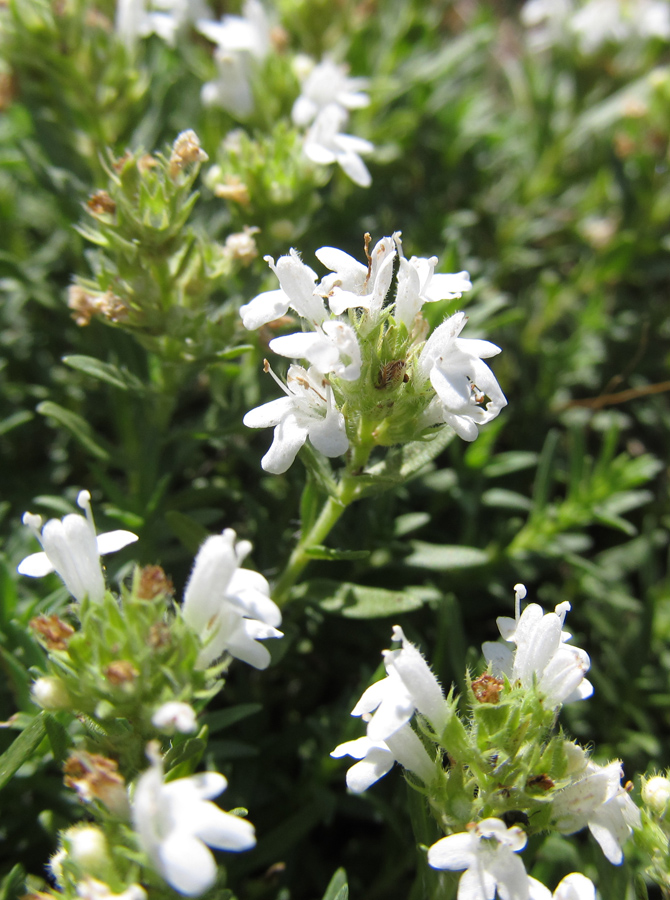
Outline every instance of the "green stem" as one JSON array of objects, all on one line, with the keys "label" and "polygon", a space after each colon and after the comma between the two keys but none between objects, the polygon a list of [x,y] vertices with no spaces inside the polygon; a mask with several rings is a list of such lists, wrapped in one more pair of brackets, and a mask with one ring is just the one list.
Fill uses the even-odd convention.
[{"label": "green stem", "polygon": [[311,559],[307,551],[312,547],[322,544],[332,529],[339,520],[347,507],[358,498],[359,484],[355,473],[359,472],[366,463],[375,444],[369,437],[360,441],[340,479],[335,495],[327,498],[321,511],[312,528],[302,535],[297,545],[293,551],[283,572],[272,592],[273,599],[280,608],[290,603],[290,592]]}]

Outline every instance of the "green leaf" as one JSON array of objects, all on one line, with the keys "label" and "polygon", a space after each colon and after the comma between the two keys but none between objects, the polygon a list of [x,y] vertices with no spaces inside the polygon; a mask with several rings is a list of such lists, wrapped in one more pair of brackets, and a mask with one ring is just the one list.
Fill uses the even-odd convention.
[{"label": "green leaf", "polygon": [[511,451],[497,454],[485,467],[483,473],[486,477],[491,478],[498,477],[534,467],[537,464],[539,457],[537,453],[529,451]]},{"label": "green leaf", "polygon": [[165,518],[170,528],[186,549],[193,554],[197,553],[202,543],[211,534],[206,528],[192,518],[176,510],[171,510],[165,513]]},{"label": "green leaf", "polygon": [[33,419],[34,415],[31,411],[23,410],[11,415],[0,421],[0,435],[6,434],[15,428]]},{"label": "green leaf", "polygon": [[183,777],[189,776],[194,772],[202,757],[207,747],[207,741],[199,738],[191,738],[180,744],[172,747],[165,757],[166,778],[167,782]]},{"label": "green leaf", "polygon": [[0,900],[14,900],[22,894],[24,894],[26,872],[21,864],[16,864],[3,879],[0,885]]},{"label": "green leaf", "polygon": [[226,728],[262,710],[262,704],[258,703],[246,703],[234,706],[227,709],[219,710],[205,715],[202,720],[203,724],[207,725],[209,732],[213,734]]},{"label": "green leaf", "polygon": [[110,461],[110,453],[99,444],[94,437],[90,425],[79,415],[51,401],[43,401],[37,407],[37,412],[54,420],[67,431],[95,458],[106,461]]},{"label": "green leaf", "polygon": [[337,499],[337,485],[333,475],[332,468],[326,457],[316,451],[307,441],[300,450],[300,457],[316,484],[325,495]]},{"label": "green leaf", "polygon": [[312,558],[328,560],[351,560],[367,558],[370,554],[370,551],[364,550],[341,550],[327,547],[323,545],[314,545],[304,550],[306,555]]},{"label": "green leaf", "polygon": [[349,892],[346,872],[344,868],[339,868],[334,874],[330,881],[322,900],[348,900]]},{"label": "green leaf", "polygon": [[43,711],[36,716],[28,727],[16,738],[12,744],[0,757],[0,790],[4,787],[18,770],[33,754],[46,734],[46,720],[48,714]]},{"label": "green leaf", "polygon": [[112,364],[103,362],[95,358],[83,355],[70,355],[62,358],[63,363],[74,369],[120,389],[126,391],[132,386],[136,389],[144,389],[141,381],[129,373],[122,371]]},{"label": "green leaf", "polygon": [[491,488],[483,493],[481,499],[482,504],[487,507],[513,510],[526,512],[531,509],[532,503],[529,498],[517,492],[500,488]]},{"label": "green leaf", "polygon": [[439,599],[441,595],[436,589],[425,586],[410,586],[401,591],[396,591],[325,579],[314,579],[299,586],[294,593],[294,597],[303,599],[307,602],[318,606],[325,611],[353,619],[371,619],[397,615],[418,609],[426,603]]},{"label": "green leaf", "polygon": [[233,347],[229,347],[217,352],[216,355],[217,359],[233,359],[244,353],[246,353],[254,349],[253,345],[249,344],[243,344]]},{"label": "green leaf", "polygon": [[440,454],[454,438],[455,434],[450,428],[444,427],[434,437],[420,441],[414,441],[404,445],[399,449],[390,451],[385,460],[366,469],[360,477],[359,496],[377,493],[403,483],[421,472],[423,468]]},{"label": "green leaf", "polygon": [[489,561],[489,556],[487,552],[478,548],[458,545],[438,545],[416,540],[411,542],[412,552],[404,561],[405,565],[437,571],[447,571],[455,569],[470,568],[486,565]]},{"label": "green leaf", "polygon": [[46,731],[55,761],[60,765],[64,762],[68,754],[68,750],[72,742],[65,727],[52,716],[47,716],[45,720]]}]

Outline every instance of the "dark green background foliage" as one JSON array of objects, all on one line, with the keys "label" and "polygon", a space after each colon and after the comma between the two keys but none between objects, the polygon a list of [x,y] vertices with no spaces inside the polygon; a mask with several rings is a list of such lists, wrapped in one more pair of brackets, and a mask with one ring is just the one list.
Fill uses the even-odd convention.
[{"label": "dark green background foliage", "polygon": [[[93,492],[99,527],[131,527],[141,541],[109,562],[108,574],[128,578],[130,560],[162,564],[181,593],[196,548],[204,535],[231,526],[254,543],[252,565],[272,580],[281,572],[298,534],[305,469],[298,461],[285,476],[269,476],[259,468],[270,432],[251,432],[242,425],[243,412],[276,395],[276,386],[261,373],[268,334],[245,334],[235,315],[240,304],[274,285],[262,255],[285,253],[295,245],[313,265],[313,251],[326,244],[362,256],[362,236],[402,231],[407,256],[440,256],[440,271],[470,270],[474,290],[460,301],[435,304],[423,311],[437,323],[446,313],[465,307],[469,336],[480,334],[504,348],[492,365],[510,404],[471,446],[455,438],[435,461],[397,489],[362,500],[347,511],[327,544],[342,550],[368,550],[363,559],[314,560],[285,612],[285,638],[270,648],[277,660],[264,674],[233,665],[226,690],[213,702],[207,762],[231,778],[225,807],[246,806],[260,841],[254,851],[227,860],[229,884],[240,898],[320,898],[338,866],[345,866],[352,896],[367,900],[423,896],[402,778],[396,771],[361,797],[346,795],[343,766],[329,750],[362,732],[350,710],[379,664],[393,624],[421,646],[445,686],[481,665],[480,641],[496,637],[495,616],[511,613],[515,582],[547,608],[569,599],[575,642],[591,654],[595,698],[563,711],[564,725],[582,743],[595,742],[598,760],[623,757],[627,779],[670,763],[670,583],[667,574],[669,511],[666,448],[670,423],[668,49],[651,41],[642,53],[612,49],[585,58],[569,42],[542,53],[528,50],[516,10],[505,3],[386,0],[277,0],[271,12],[286,30],[290,49],[319,57],[325,51],[349,62],[352,74],[370,76],[371,105],[354,116],[350,132],[367,137],[377,146],[369,190],[357,188],[339,171],[308,184],[294,170],[292,133],[287,118],[296,87],[282,67],[270,79],[265,105],[243,125],[260,163],[249,154],[224,159],[218,145],[229,130],[239,125],[220,109],[203,110],[199,85],[214,75],[207,44],[194,36],[173,50],[152,36],[132,55],[102,26],[82,24],[92,8],[113,19],[113,3],[18,0],[3,11],[2,63],[7,95],[0,115],[0,483],[3,547],[0,718],[37,715],[29,696],[29,666],[40,665],[41,652],[26,630],[36,612],[61,609],[68,600],[56,577],[31,584],[15,575],[15,564],[35,546],[19,523],[23,510],[62,515],[81,488]],[[78,328],[67,310],[67,285],[96,273],[91,245],[75,226],[92,227],[84,203],[93,191],[108,188],[107,160],[130,150],[164,151],[182,129],[194,128],[210,158],[253,187],[248,209],[218,199],[203,185],[189,221],[204,260],[198,288],[206,299],[198,318],[187,320],[202,338],[192,359],[174,358],[161,338],[96,321]],[[57,828],[84,813],[60,783],[58,752],[46,737],[33,761],[2,789],[2,874],[18,861],[41,876]],[[588,838],[553,840],[538,849],[538,871],[551,882],[579,865],[601,872],[600,892],[610,900],[625,895],[625,872],[609,870]],[[211,246],[245,224],[259,228],[258,259],[222,273],[206,268]],[[255,703],[253,716],[226,726],[227,706]],[[286,181],[272,202],[268,177]],[[16,730],[0,731],[0,750],[15,738]]]}]

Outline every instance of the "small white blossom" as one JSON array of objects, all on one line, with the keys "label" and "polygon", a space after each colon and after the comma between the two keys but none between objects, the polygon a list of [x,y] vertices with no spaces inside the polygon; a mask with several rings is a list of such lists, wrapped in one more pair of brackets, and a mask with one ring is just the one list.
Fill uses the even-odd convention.
[{"label": "small white blossom", "polygon": [[667,777],[657,775],[643,781],[641,791],[642,800],[646,804],[659,816],[664,816],[670,803],[670,781]]},{"label": "small white blossom", "polygon": [[332,247],[322,247],[314,253],[321,263],[333,272],[322,279],[320,290],[327,297],[331,311],[336,315],[340,315],[349,309],[361,308],[367,311],[373,324],[382,311],[393,277],[393,269],[396,252],[394,237],[385,237],[378,241],[369,257],[368,265],[363,264],[342,250]]},{"label": "small white blossom", "polygon": [[427,858],[430,866],[437,869],[455,871],[466,870],[459,881],[458,900],[493,900],[496,894],[505,900],[529,900],[529,879],[522,861],[516,854],[525,847],[527,838],[522,829],[516,826],[509,828],[498,818],[489,818],[477,823],[469,831],[451,835],[439,840],[429,848]]},{"label": "small white blossom", "polygon": [[86,877],[83,881],[78,883],[76,887],[78,897],[82,900],[146,900],[147,896],[146,892],[140,885],[135,883],[128,886],[125,890],[118,894],[112,892],[107,884],[90,877]]},{"label": "small white blossom", "polygon": [[302,85],[300,96],[296,99],[292,111],[293,123],[300,127],[309,125],[321,109],[331,104],[335,104],[347,110],[361,108],[369,105],[369,96],[363,92],[367,85],[367,79],[349,77],[347,67],[336,63],[326,57],[307,72]]},{"label": "small white blossom", "polygon": [[489,422],[496,417],[507,402],[494,375],[483,359],[497,355],[501,349],[487,340],[466,339],[458,337],[468,319],[462,311],[451,316],[436,329],[426,342],[419,357],[418,364],[420,372],[429,379],[437,395],[436,400],[426,412],[426,424],[443,422],[451,426],[463,440],[472,441],[478,437],[478,427]]},{"label": "small white blossom", "polygon": [[167,43],[174,47],[177,35],[185,26],[199,19],[211,16],[211,12],[204,0],[118,0],[115,26],[117,34],[130,49],[142,38],[154,33]]},{"label": "small white blossom", "polygon": [[321,294],[317,292],[315,285],[317,278],[316,273],[300,259],[299,253],[292,249],[289,254],[279,258],[276,264],[271,256],[263,257],[279,280],[280,289],[261,293],[240,309],[243,323],[248,330],[253,330],[286,314],[289,308],[316,327],[325,321],[327,314]]},{"label": "small white blossom", "polygon": [[188,896],[198,896],[213,886],[217,872],[216,863],[208,847],[237,852],[249,849],[255,845],[254,828],[249,821],[222,810],[210,801],[224,791],[227,785],[226,779],[218,773],[209,772],[164,783],[161,762],[156,757],[148,770],[140,776],[135,791],[132,809],[133,824],[141,847],[158,873],[176,890]]},{"label": "small white blossom", "polygon": [[[622,846],[631,834],[632,829],[640,827],[641,822],[639,810],[621,784],[623,772],[621,762],[617,760],[605,766],[599,766],[588,759],[581,750],[581,770],[576,771],[573,782],[554,795],[552,810],[556,829],[565,834],[572,834],[587,826],[608,860],[618,866],[623,860]],[[576,755],[577,748],[573,748],[572,755]],[[573,769],[576,762],[572,759]]]},{"label": "small white blossom", "polygon": [[86,597],[92,602],[99,603],[104,597],[105,585],[99,556],[117,551],[138,539],[136,535],[123,529],[96,535],[88,491],[80,491],[77,500],[78,506],[85,510],[85,517],[78,514],[68,514],[62,520],[52,519],[45,524],[40,535],[42,520],[40,516],[29,513],[24,514],[23,523],[29,527],[43,547],[43,551],[27,556],[16,569],[20,574],[32,577],[42,577],[55,571],[61,578],[72,595],[80,602]]},{"label": "small white blossom", "polygon": [[165,703],[154,712],[151,720],[153,725],[160,730],[171,734],[177,731],[181,733],[194,733],[197,729],[197,722],[195,712],[189,704],[177,701],[170,701]]},{"label": "small white blossom", "polygon": [[225,15],[220,22],[202,21],[197,22],[198,30],[216,45],[214,57],[218,70],[218,78],[203,85],[202,100],[205,105],[218,105],[243,119],[252,113],[254,105],[252,84],[256,66],[266,58],[271,48],[271,28],[265,11],[259,0],[246,0],[242,16]]},{"label": "small white blossom", "polygon": [[261,462],[263,469],[274,474],[281,474],[288,469],[308,437],[315,448],[328,457],[336,457],[345,453],[349,445],[346,433],[344,417],[335,405],[332,388],[320,372],[313,367],[307,370],[297,365],[291,365],[288,371],[286,387],[276,378],[287,396],[269,402],[249,411],[242,420],[246,426],[254,428],[275,427],[274,438],[270,449]]},{"label": "small white blossom", "polygon": [[366,690],[352,711],[352,715],[361,716],[368,722],[367,737],[374,742],[384,741],[388,744],[389,738],[408,723],[416,710],[426,718],[437,735],[441,735],[447,721],[448,708],[439,683],[417,647],[406,639],[400,626],[393,626],[393,640],[402,642],[402,648],[392,651],[384,651],[384,659],[387,675],[383,680],[376,682]]},{"label": "small white blossom", "polygon": [[236,535],[232,529],[226,529],[222,534],[208,537],[199,550],[184,594],[183,619],[199,634],[204,645],[197,662],[198,668],[206,668],[225,652],[259,669],[265,669],[270,663],[270,653],[258,641],[283,636],[276,626],[281,625],[281,612],[269,596],[269,586],[265,578],[257,572],[239,567],[252,548],[248,540],[235,543]]},{"label": "small white blossom", "polygon": [[595,887],[590,879],[579,873],[571,873],[563,878],[553,893],[540,882],[533,878],[529,877],[529,900],[595,900]]},{"label": "small white blossom", "polygon": [[304,332],[281,336],[270,341],[270,349],[282,356],[292,358],[303,358],[321,372],[325,374],[331,373],[347,381],[353,381],[359,378],[361,370],[361,351],[354,329],[346,323],[336,320],[326,321],[313,332]]},{"label": "small white blossom", "polygon": [[360,156],[373,153],[375,149],[373,144],[364,139],[343,133],[342,129],[346,123],[348,118],[346,111],[336,104],[330,104],[321,109],[305,135],[303,151],[310,160],[320,165],[327,165],[338,163],[347,176],[358,186],[369,187],[372,181],[369,171]]},{"label": "small white blossom", "polygon": [[31,696],[34,702],[44,709],[54,711],[65,709],[71,707],[72,701],[63,682],[59,678],[51,676],[38,678],[31,687]]},{"label": "small white blossom", "polygon": [[460,298],[463,292],[470,290],[472,286],[467,271],[450,274],[445,273],[435,274],[434,270],[438,261],[437,257],[425,258],[412,257],[409,261],[402,255],[399,235],[396,239],[400,255],[394,318],[411,328],[424,303],[448,299]]},{"label": "small white blossom", "polygon": [[[584,650],[565,644],[572,636],[563,630],[565,616],[570,607],[570,603],[565,602],[556,606],[555,612],[545,614],[538,604],[529,604],[517,618],[499,617],[497,621],[500,632],[507,644],[485,642],[482,648],[487,662],[491,664],[493,673],[498,677],[506,675],[512,684],[517,682],[529,690],[534,686],[553,707],[592,696],[593,688],[590,682],[584,677],[590,666],[588,654]],[[525,586],[516,585],[517,603],[525,596]],[[508,643],[514,644],[516,649],[512,650]]]},{"label": "small white blossom", "polygon": [[427,785],[434,779],[436,770],[421,741],[409,725],[404,725],[384,741],[374,741],[366,736],[341,744],[330,753],[331,757],[338,758],[347,755],[359,760],[346,772],[346,784],[353,793],[361,793],[386,774],[392,767],[395,762],[399,762],[404,768],[414,773]]}]

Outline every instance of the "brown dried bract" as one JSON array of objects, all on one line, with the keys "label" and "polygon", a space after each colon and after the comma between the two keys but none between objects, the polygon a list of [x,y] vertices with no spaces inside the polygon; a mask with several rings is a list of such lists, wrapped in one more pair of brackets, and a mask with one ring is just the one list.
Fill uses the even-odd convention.
[{"label": "brown dried bract", "polygon": [[138,677],[139,673],[129,660],[118,660],[109,664],[103,671],[105,676],[111,684],[118,686],[132,682]]},{"label": "brown dried bract", "polygon": [[171,579],[159,565],[148,565],[140,569],[137,591],[138,598],[148,600],[152,600],[165,595],[172,596],[174,593],[174,586]]},{"label": "brown dried bract", "polygon": [[527,789],[537,789],[546,791],[549,790],[555,786],[553,780],[545,773],[543,773],[532,777],[527,781],[526,786]]},{"label": "brown dried bract", "polygon": [[169,627],[164,623],[156,623],[149,628],[148,643],[152,649],[157,650],[167,646],[171,643],[171,636]]},{"label": "brown dried bract", "polygon": [[87,208],[93,215],[112,214],[116,211],[116,203],[106,190],[98,190],[90,196],[87,202]]},{"label": "brown dried bract", "polygon": [[472,682],[472,686],[473,692],[477,700],[482,703],[490,703],[495,704],[499,702],[499,697],[504,685],[503,680],[489,674],[484,673]]},{"label": "brown dried bract", "polygon": [[69,638],[75,633],[75,629],[61,619],[57,615],[53,614],[49,616],[40,615],[30,620],[30,627],[41,637],[41,642],[50,650],[66,650]]},{"label": "brown dried bract", "polygon": [[119,773],[117,763],[113,760],[98,754],[91,754],[85,751],[78,751],[71,754],[63,766],[65,785],[76,790],[82,800],[89,802],[95,799],[103,803],[108,809],[122,815],[127,807],[127,798],[124,779]]}]

